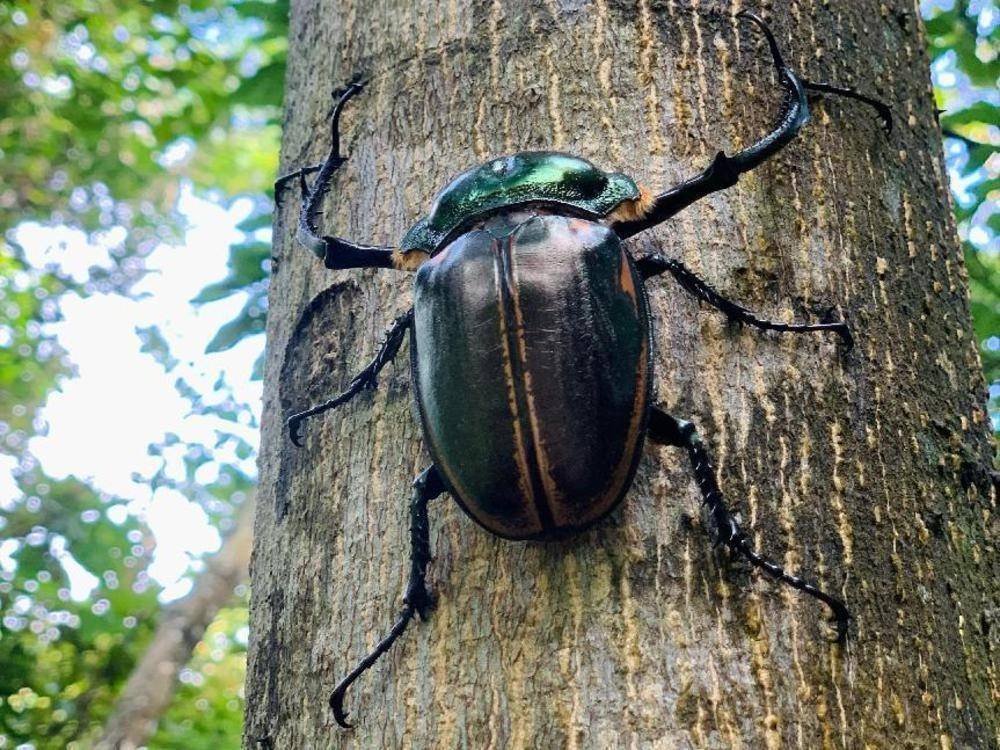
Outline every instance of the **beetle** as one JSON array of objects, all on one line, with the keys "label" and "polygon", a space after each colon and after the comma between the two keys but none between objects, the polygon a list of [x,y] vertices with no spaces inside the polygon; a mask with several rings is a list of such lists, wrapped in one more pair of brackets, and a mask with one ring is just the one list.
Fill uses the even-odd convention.
[{"label": "beetle", "polygon": [[736,321],[762,331],[835,333],[848,349],[853,342],[846,322],[786,323],[767,321],[722,295],[680,262],[654,253],[633,258],[623,241],[668,219],[701,198],[735,185],[739,176],[771,158],[795,137],[809,117],[806,93],[842,95],[873,107],[891,133],[892,117],[886,104],[847,88],[805,80],[786,66],[772,31],[757,14],[745,10],[737,16],[755,26],[766,40],[784,98],[776,126],[758,142],[730,156],[720,151],[701,174],[657,195],[624,174],[604,172],[583,158],[555,152],[525,152],[497,158],[462,173],[438,195],[428,215],[408,231],[397,248],[369,246],[318,233],[317,218],[335,173],[347,160],[340,152],[339,121],[344,105],[364,88],[356,81],[338,94],[331,118],[332,148],[322,164],[306,167],[279,178],[275,191],[297,179],[303,196],[296,239],[333,269],[372,268],[415,271],[413,307],[393,322],[375,356],[342,394],[287,418],[292,443],[301,445],[303,420],[339,406],[374,384],[381,369],[394,359],[409,332],[411,374],[423,432],[433,463],[414,480],[410,505],[411,566],[402,612],[386,637],[336,686],[329,701],[337,723],[347,728],[344,696],[349,686],[394,644],[414,617],[428,618],[433,602],[424,578],[430,559],[428,501],[447,491],[474,521],[491,533],[510,540],[550,540],[575,534],[600,521],[620,504],[632,482],[644,441],[685,448],[700,492],[710,537],[780,581],[828,605],[839,642],[845,638],[851,614],[843,602],[757,553],[726,504],[706,445],[692,422],[676,418],[652,404],[652,335],[644,281],[667,272],[690,294]]}]

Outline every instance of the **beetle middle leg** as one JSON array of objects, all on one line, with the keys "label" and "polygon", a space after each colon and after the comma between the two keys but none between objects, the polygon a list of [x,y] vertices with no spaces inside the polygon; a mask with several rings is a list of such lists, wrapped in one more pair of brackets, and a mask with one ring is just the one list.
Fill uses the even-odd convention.
[{"label": "beetle middle leg", "polygon": [[740,304],[728,299],[679,261],[654,253],[643,256],[636,261],[636,265],[644,280],[668,271],[684,289],[698,299],[723,312],[730,320],[749,325],[760,330],[800,333],[823,331],[831,331],[840,335],[848,348],[853,347],[853,340],[848,324],[841,322],[802,324],[789,324],[762,319]]},{"label": "beetle middle leg", "polygon": [[403,633],[411,620],[417,615],[423,620],[427,619],[433,606],[433,600],[426,586],[425,576],[427,567],[431,559],[427,504],[446,490],[435,465],[431,465],[417,477],[413,484],[413,490],[410,505],[410,534],[411,546],[409,579],[404,599],[404,607],[389,633],[334,689],[328,702],[340,727],[347,728],[351,726],[346,720],[347,713],[344,709],[343,702],[346,691],[357,678],[373,665],[378,658],[385,653]]},{"label": "beetle middle leg", "polygon": [[891,109],[883,102],[873,97],[865,95],[850,88],[824,83],[801,79],[802,84],[807,91],[817,95],[829,94],[862,102],[872,107],[881,119],[883,127],[887,135],[892,133],[893,123]]},{"label": "beetle middle leg", "polygon": [[302,445],[301,425],[305,419],[338,407],[349,401],[365,389],[373,389],[377,383],[377,376],[386,365],[393,360],[400,348],[406,332],[413,323],[413,308],[395,319],[387,330],[379,348],[371,362],[357,375],[352,379],[347,389],[331,399],[288,417],[286,423],[292,443],[298,447]]},{"label": "beetle middle leg", "polygon": [[713,465],[702,439],[691,422],[676,419],[658,408],[652,408],[650,416],[648,437],[653,441],[665,445],[682,447],[687,450],[707,514],[710,534],[717,544],[725,544],[729,549],[745,558],[754,566],[760,568],[778,580],[825,603],[832,612],[837,634],[837,641],[844,641],[851,616],[845,604],[838,599],[822,591],[815,585],[788,573],[779,565],[760,554],[751,547],[748,537],[727,508],[724,496],[718,484]]}]

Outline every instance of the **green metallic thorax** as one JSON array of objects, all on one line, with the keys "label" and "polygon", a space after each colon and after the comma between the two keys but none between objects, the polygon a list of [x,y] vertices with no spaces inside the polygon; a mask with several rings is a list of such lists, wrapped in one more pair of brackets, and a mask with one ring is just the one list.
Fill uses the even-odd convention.
[{"label": "green metallic thorax", "polygon": [[429,215],[414,225],[404,237],[400,247],[401,252],[419,250],[432,254],[439,249],[452,232],[478,218],[506,208],[536,203],[567,207],[578,213],[594,218],[604,217],[624,201],[640,197],[638,187],[630,177],[619,173],[605,173],[584,159],[556,152],[523,152],[493,160],[460,175],[438,195]]}]

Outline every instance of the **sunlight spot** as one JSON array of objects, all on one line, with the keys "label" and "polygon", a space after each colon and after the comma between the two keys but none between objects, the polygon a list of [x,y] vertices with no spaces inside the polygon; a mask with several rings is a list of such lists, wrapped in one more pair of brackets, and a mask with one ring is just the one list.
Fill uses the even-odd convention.
[{"label": "sunlight spot", "polygon": [[221,544],[220,535],[200,505],[190,501],[178,491],[163,487],[156,490],[144,518],[156,538],[156,547],[148,573],[165,587],[162,598],[167,599],[175,598],[190,587],[190,582],[183,578],[191,566],[192,558],[216,551]]},{"label": "sunlight spot", "polygon": [[10,455],[0,453],[0,510],[9,511],[14,507],[15,502],[22,494],[16,480],[13,472],[18,465],[18,461]]},{"label": "sunlight spot", "polygon": [[72,600],[79,602],[87,600],[99,583],[99,579],[82,566],[66,549],[66,538],[57,535],[52,538],[49,548],[50,554],[58,560],[69,580],[70,586],[69,595]]},{"label": "sunlight spot", "polygon": [[14,539],[8,539],[0,542],[0,571],[11,573],[17,568],[17,563],[14,556],[21,546],[20,542]]}]

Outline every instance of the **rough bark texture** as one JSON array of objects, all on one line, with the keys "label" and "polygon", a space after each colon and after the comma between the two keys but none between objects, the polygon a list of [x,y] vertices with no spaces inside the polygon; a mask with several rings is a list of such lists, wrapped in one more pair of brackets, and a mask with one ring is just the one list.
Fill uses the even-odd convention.
[{"label": "rough bark texture", "polygon": [[155,732],[159,721],[173,699],[181,669],[189,662],[194,649],[221,608],[232,600],[234,588],[247,578],[251,551],[254,510],[254,502],[248,501],[240,510],[236,526],[226,538],[221,548],[208,562],[191,592],[166,610],[152,640],[123,688],[103,731],[103,735],[95,745],[95,750],[134,750],[143,746]]},{"label": "rough bark texture", "polygon": [[[845,355],[831,336],[764,336],[731,327],[662,278],[648,284],[656,327],[657,403],[699,425],[716,457],[724,487],[761,548],[846,599],[855,617],[847,646],[829,644],[818,603],[715,559],[699,521],[699,501],[683,452],[650,448],[625,506],[599,527],[563,544],[511,543],[488,536],[445,497],[433,503],[431,584],[440,601],[431,622],[419,624],[347,695],[355,731],[335,730],[326,701],[332,686],[386,632],[399,608],[406,574],[408,483],[429,462],[413,412],[406,352],[384,373],[379,391],[308,424],[306,448],[293,449],[281,427],[284,415],[342,388],[372,354],[387,323],[411,304],[410,278],[397,272],[329,272],[292,242],[297,199],[287,200],[275,230],[278,264],[271,288],[260,499],[256,524],[246,747],[988,748],[996,746],[1000,692],[997,527],[984,389],[968,308],[966,274],[955,238],[916,2],[763,4],[794,67],[807,76],[877,92],[894,107],[898,128],[887,140],[871,112],[849,101],[819,102],[801,138],[770,163],[665,225],[629,241],[634,252],[654,250],[682,259],[731,296],[772,318],[815,319],[830,311],[852,322],[858,347]],[[345,114],[345,152],[351,155],[326,206],[326,230],[361,241],[394,244],[451,176],[473,163],[517,150],[555,148],[573,152],[659,189],[700,171],[720,148],[740,148],[768,129],[779,103],[761,39],[730,20],[740,4],[670,1],[299,0],[293,4],[283,165],[288,170],[324,156],[330,89],[362,71],[371,83]]]}]

